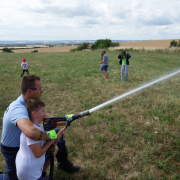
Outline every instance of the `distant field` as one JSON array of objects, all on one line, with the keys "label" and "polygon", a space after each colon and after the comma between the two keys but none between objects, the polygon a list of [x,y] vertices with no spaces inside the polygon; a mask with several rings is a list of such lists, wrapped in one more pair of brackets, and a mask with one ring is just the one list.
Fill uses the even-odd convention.
[{"label": "distant field", "polygon": [[39,51],[37,52],[49,52],[47,53],[52,52],[69,52],[71,48],[72,49],[77,48],[77,46],[75,45],[71,45],[73,46],[60,46],[50,47],[38,48],[24,49],[17,49],[13,50],[13,52],[18,53],[26,53],[30,52],[35,49]]},{"label": "distant field", "polygon": [[[112,48],[115,49],[124,48],[130,49],[128,48],[140,49],[144,48],[145,49],[150,49],[154,50],[155,49],[162,49],[169,48],[170,44],[170,42],[174,39],[170,39],[166,40],[159,40],[143,41],[139,41],[125,42],[121,42],[119,47]],[[75,45],[71,45],[73,46],[61,46],[49,47],[25,49],[24,48],[20,49],[13,50],[13,52],[18,53],[23,53],[30,52],[34,49],[37,49],[39,53],[40,52],[68,52],[71,50],[69,49],[74,49],[78,47]],[[179,40],[175,40],[178,42],[179,42]]]},{"label": "distant field", "polygon": [[[81,172],[71,175],[56,169],[56,162],[55,160],[54,180],[64,179],[73,180],[175,180],[180,179],[180,91],[180,73],[172,77],[160,82],[94,112],[89,115],[75,121],[71,125],[65,138],[69,152],[69,159],[76,165],[81,166]],[[129,82],[124,80],[120,82],[121,67],[117,58],[119,52],[106,50],[109,58],[109,79],[102,79],[102,75],[100,71],[101,50],[94,51],[70,52],[57,52],[23,53],[0,53],[0,132],[4,112],[9,104],[13,101],[21,94],[20,87],[21,77],[20,79],[21,70],[20,66],[22,58],[26,58],[30,68],[29,70],[30,74],[35,74],[41,77],[43,90],[42,100],[46,103],[46,111],[55,116],[64,116],[67,114],[75,114],[92,108],[147,83],[175,70],[180,69],[180,53],[142,52],[130,52],[131,56],[129,68]],[[0,151],[0,171],[4,171],[5,165],[4,159]]]},{"label": "distant field", "polygon": [[[174,39],[170,39],[166,40],[157,40],[145,41],[141,41],[127,42],[123,42],[121,43],[121,47],[132,48],[141,48],[150,49],[148,48],[152,49],[165,48],[169,48],[170,44],[170,42]],[[178,41],[180,40],[176,39],[177,42],[180,42]]]}]

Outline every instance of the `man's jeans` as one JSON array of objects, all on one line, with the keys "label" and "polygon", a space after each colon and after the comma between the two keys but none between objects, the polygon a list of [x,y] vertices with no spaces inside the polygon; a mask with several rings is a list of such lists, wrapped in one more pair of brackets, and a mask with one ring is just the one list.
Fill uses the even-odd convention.
[{"label": "man's jeans", "polygon": [[122,65],[121,70],[121,80],[122,80],[124,76],[124,72],[125,72],[126,78],[127,81],[128,79],[128,65]]},{"label": "man's jeans", "polygon": [[7,180],[18,180],[16,173],[16,167],[15,163],[16,155],[18,151],[18,150],[9,151],[4,149],[3,148],[1,143],[1,151],[5,159],[6,164],[5,171],[7,174]]}]

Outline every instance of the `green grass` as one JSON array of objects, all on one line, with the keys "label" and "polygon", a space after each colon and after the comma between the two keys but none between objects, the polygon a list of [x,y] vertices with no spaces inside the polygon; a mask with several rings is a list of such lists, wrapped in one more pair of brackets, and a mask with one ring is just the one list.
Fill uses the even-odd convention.
[{"label": "green grass", "polygon": [[[84,180],[93,179],[138,179],[145,180],[168,179],[180,179],[180,110],[179,106],[180,102],[180,74],[177,75],[153,85],[143,90],[96,111],[87,116],[77,120],[72,123],[65,138],[69,152],[69,159],[76,165],[81,166],[81,172],[71,175],[55,168],[54,173],[54,179],[80,179]],[[90,109],[124,93],[175,70],[180,69],[180,53],[158,52],[130,52],[131,56],[129,70],[129,82],[124,81],[120,82],[121,67],[117,58],[119,52],[115,51],[107,51],[109,59],[109,79],[102,79],[102,75],[99,70],[101,65],[99,64],[101,51],[97,50],[95,51],[72,52],[66,53],[0,53],[0,75],[1,79],[0,88],[0,119],[1,125],[5,108],[21,94],[20,87],[21,78],[20,77],[21,71],[20,66],[22,58],[25,57],[30,67],[29,72],[40,76],[42,83],[44,92],[42,98],[46,104],[46,111],[55,116],[64,116],[71,113],[75,114]],[[4,171],[5,165],[4,158],[0,152],[0,171]]]}]

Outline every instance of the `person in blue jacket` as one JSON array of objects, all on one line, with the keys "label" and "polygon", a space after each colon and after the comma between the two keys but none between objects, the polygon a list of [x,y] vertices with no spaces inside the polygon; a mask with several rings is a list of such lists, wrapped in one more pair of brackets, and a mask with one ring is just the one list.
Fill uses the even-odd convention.
[{"label": "person in blue jacket", "polygon": [[122,57],[120,60],[120,65],[122,65],[121,68],[121,77],[120,81],[122,81],[124,76],[124,71],[126,76],[126,81],[128,81],[128,70],[129,62],[129,58],[131,58],[130,54],[123,50],[121,53]]}]

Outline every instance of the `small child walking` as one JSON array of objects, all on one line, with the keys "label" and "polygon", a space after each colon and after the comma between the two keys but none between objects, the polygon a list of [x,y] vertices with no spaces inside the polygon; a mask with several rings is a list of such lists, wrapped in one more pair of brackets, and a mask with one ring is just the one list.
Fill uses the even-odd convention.
[{"label": "small child walking", "polygon": [[21,78],[22,76],[23,78],[24,72],[28,72],[27,73],[29,76],[29,72],[28,69],[29,71],[28,63],[27,63],[25,58],[23,58],[22,61],[21,65],[22,71]]}]

